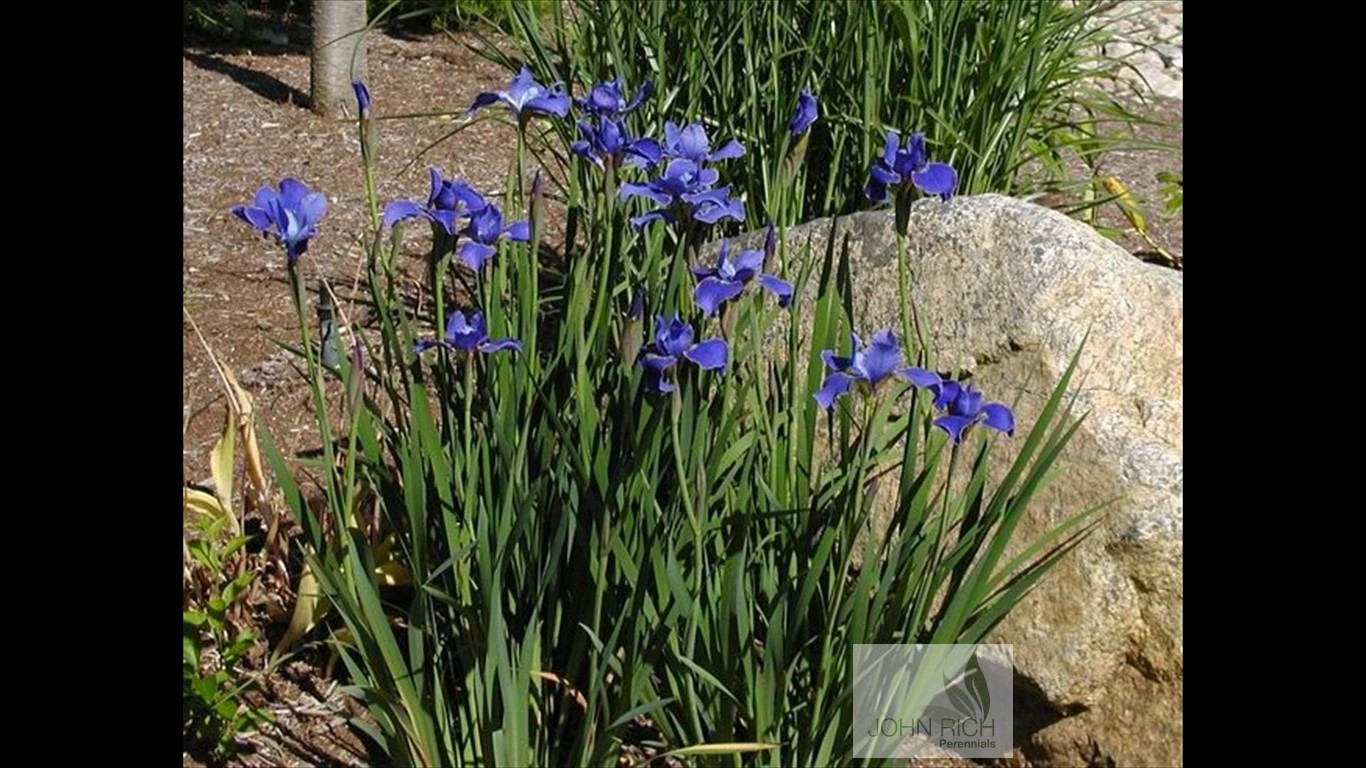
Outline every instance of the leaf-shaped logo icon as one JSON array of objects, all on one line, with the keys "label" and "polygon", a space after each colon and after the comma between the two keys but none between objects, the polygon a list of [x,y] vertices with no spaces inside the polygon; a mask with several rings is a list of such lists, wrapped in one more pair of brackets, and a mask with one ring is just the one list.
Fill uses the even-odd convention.
[{"label": "leaf-shaped logo icon", "polygon": [[963,669],[961,678],[955,681],[945,677],[945,693],[956,710],[965,718],[984,720],[990,711],[990,693],[984,673],[974,651]]},{"label": "leaf-shaped logo icon", "polygon": [[972,699],[976,704],[980,713],[979,719],[985,719],[989,713],[991,701],[990,692],[985,676],[975,651],[970,658],[965,668],[964,685]]}]

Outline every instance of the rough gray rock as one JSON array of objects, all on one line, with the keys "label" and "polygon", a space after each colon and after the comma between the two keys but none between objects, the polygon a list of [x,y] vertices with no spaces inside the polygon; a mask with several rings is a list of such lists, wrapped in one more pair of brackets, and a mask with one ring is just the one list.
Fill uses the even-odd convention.
[{"label": "rough gray rock", "polygon": [[[1102,756],[1123,765],[1176,765],[1182,761],[1182,474],[1182,274],[1140,262],[1081,223],[1056,212],[1010,198],[995,195],[916,202],[911,211],[908,245],[913,297],[942,371],[960,367],[990,399],[1011,402],[1018,392],[1016,440],[1020,440],[1085,337],[1088,341],[1078,369],[1076,412],[1089,414],[1061,459],[1056,480],[1036,498],[1018,536],[1025,542],[1075,513],[1112,499],[1103,523],[997,631],[996,641],[1013,643],[1018,667],[1057,713],[1079,712],[1037,732],[1026,752],[1049,764],[1083,764]],[[838,255],[847,235],[856,328],[865,338],[878,328],[900,326],[893,213],[872,212],[802,225],[787,232],[788,258],[798,261],[809,242],[811,258],[822,259],[833,231]],[[1002,437],[994,454],[1001,465],[1013,458],[1017,443]],[[815,278],[795,310],[814,306]],[[739,239],[741,247],[759,247],[763,233],[753,233]]]}]

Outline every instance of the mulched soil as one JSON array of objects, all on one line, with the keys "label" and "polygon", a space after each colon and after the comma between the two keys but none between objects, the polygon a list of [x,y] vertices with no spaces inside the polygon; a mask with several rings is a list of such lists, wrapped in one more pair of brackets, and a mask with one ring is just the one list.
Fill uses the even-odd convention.
[{"label": "mulched soil", "polygon": [[[354,121],[323,119],[304,108],[310,73],[306,52],[285,49],[248,51],[187,45],[183,53],[183,275],[185,302],[215,355],[236,372],[281,451],[288,457],[317,446],[307,386],[277,342],[294,343],[298,331],[282,253],[230,214],[231,206],[248,202],[257,188],[290,174],[327,193],[330,207],[321,232],[299,263],[311,289],[325,278],[342,298],[341,312],[359,311],[348,301],[363,265],[362,246],[347,235],[366,229],[359,142]],[[374,35],[369,45],[369,83],[378,116],[429,115],[380,122],[378,199],[426,199],[428,164],[465,178],[482,191],[495,194],[504,183],[515,148],[508,127],[496,121],[478,122],[426,153],[419,154],[463,121],[463,112],[476,93],[504,85],[508,75],[470,49],[472,36],[405,38]],[[247,740],[250,747],[233,765],[365,765],[373,761],[344,721],[359,710],[317,671],[326,656],[320,652],[271,675],[262,703],[274,712],[281,726]],[[184,406],[190,421],[184,439],[183,470],[186,481],[201,483],[209,476],[208,455],[222,426],[224,403],[210,359],[187,321],[183,339]],[[1161,218],[1153,176],[1157,170],[1181,171],[1180,156],[1119,152],[1104,160],[1106,171],[1120,177],[1144,202],[1154,238],[1170,252],[1181,254],[1181,221]],[[1141,128],[1144,138],[1181,143],[1182,101],[1159,100],[1140,107],[1143,113],[1176,126]],[[1149,248],[1133,237],[1120,242],[1133,252]],[[1122,226],[1118,213],[1106,210],[1101,223]],[[204,755],[186,751],[185,765],[204,764]],[[547,235],[552,243],[561,238],[553,213]],[[425,252],[419,236],[407,247],[415,256]],[[413,269],[414,291],[421,275]]]}]

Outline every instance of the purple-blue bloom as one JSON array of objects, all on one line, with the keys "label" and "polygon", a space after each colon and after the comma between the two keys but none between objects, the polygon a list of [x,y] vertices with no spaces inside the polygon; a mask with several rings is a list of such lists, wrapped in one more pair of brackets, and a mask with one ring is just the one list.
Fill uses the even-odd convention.
[{"label": "purple-blue bloom", "polygon": [[507,105],[512,115],[520,122],[535,114],[540,114],[563,118],[567,116],[571,105],[570,98],[564,94],[562,86],[557,84],[549,88],[535,81],[528,67],[525,64],[506,90],[478,93],[468,111],[468,116],[472,116],[479,109],[500,102]]},{"label": "purple-blue bloom", "polygon": [[934,407],[947,413],[933,422],[947,433],[955,445],[960,443],[967,429],[978,422],[1012,437],[1015,425],[1012,411],[1003,403],[983,403],[983,397],[970,383],[965,385],[955,381],[941,378],[937,373],[918,368],[911,368],[906,371],[907,376],[915,386],[930,390],[935,396]]},{"label": "purple-blue bloom", "polygon": [[731,257],[729,240],[723,240],[720,246],[716,267],[691,267],[691,272],[700,280],[693,293],[695,303],[709,317],[715,315],[722,304],[740,295],[746,284],[757,277],[760,285],[777,296],[781,307],[789,307],[793,291],[792,285],[772,275],[759,273],[764,261],[764,252],[756,250],[743,250]]},{"label": "purple-blue bloom", "polygon": [[360,116],[366,118],[370,118],[371,102],[371,98],[368,89],[362,80],[355,80],[352,84],[355,94],[357,98]]},{"label": "purple-blue bloom", "polygon": [[608,166],[620,167],[623,163],[649,169],[658,163],[661,158],[661,150],[657,140],[648,137],[632,138],[621,120],[604,116],[599,119],[596,127],[592,122],[579,121],[577,125],[583,138],[570,146],[571,150],[601,168]]},{"label": "purple-blue bloom", "polygon": [[815,96],[804,89],[799,96],[797,109],[789,125],[790,135],[794,138],[801,136],[818,119],[818,104]]},{"label": "purple-blue bloom", "polygon": [[882,382],[893,375],[908,378],[911,369],[901,369],[902,353],[899,341],[890,329],[882,329],[873,335],[867,347],[863,347],[857,333],[851,333],[851,357],[840,357],[835,355],[834,350],[824,350],[821,355],[826,366],[831,372],[824,381],[821,388],[814,396],[823,409],[830,409],[837,398],[846,394],[852,386],[859,385],[869,390],[874,389]]},{"label": "purple-blue bloom", "polygon": [[273,234],[278,242],[285,247],[288,265],[293,266],[299,256],[306,252],[309,240],[316,234],[316,225],[326,211],[326,197],[320,192],[311,192],[305,183],[293,177],[286,177],[280,181],[278,192],[267,185],[259,189],[250,205],[233,207],[232,213],[267,236]]},{"label": "purple-blue bloom", "polygon": [[496,244],[504,236],[513,241],[526,242],[530,240],[530,229],[529,222],[525,220],[516,221],[504,227],[502,211],[492,203],[487,203],[484,207],[470,214],[468,226],[462,231],[469,239],[459,247],[460,259],[475,272],[479,272],[485,262],[496,254]]},{"label": "purple-blue bloom", "polygon": [[693,344],[694,331],[691,325],[684,322],[677,315],[669,322],[660,314],[656,319],[655,341],[643,350],[641,363],[646,369],[646,385],[649,390],[660,394],[671,392],[677,387],[664,374],[682,358],[692,362],[704,370],[723,369],[728,361],[728,346],[723,339],[713,338]]},{"label": "purple-blue bloom", "polygon": [[444,338],[438,339],[426,339],[418,342],[415,347],[415,351],[420,354],[434,347],[443,347],[452,351],[461,352],[471,355],[475,352],[490,353],[508,349],[520,352],[523,348],[519,341],[509,338],[494,340],[489,339],[483,314],[477,311],[473,312],[467,321],[465,314],[457,309],[450,317],[446,327]]},{"label": "purple-blue bloom", "polygon": [[428,201],[425,208],[407,200],[393,201],[386,206],[383,218],[383,227],[390,227],[398,222],[409,218],[422,217],[440,225],[448,234],[455,235],[457,219],[483,209],[487,204],[483,197],[464,181],[453,179],[445,179],[439,169],[432,167],[428,169],[431,183]]},{"label": "purple-blue bloom", "polygon": [[957,183],[957,172],[946,163],[929,163],[924,133],[918,132],[911,135],[906,141],[904,147],[899,146],[899,135],[890,129],[886,134],[883,154],[875,160],[870,170],[870,178],[864,194],[876,203],[888,200],[889,188],[901,191],[912,185],[928,195],[937,195],[945,202],[953,196]]},{"label": "purple-blue bloom", "polygon": [[704,127],[699,123],[690,124],[680,129],[674,122],[666,122],[663,152],[669,157],[686,159],[700,166],[705,162],[712,162],[737,158],[744,155],[744,147],[733,138],[716,152],[711,152],[709,139]]},{"label": "purple-blue bloom", "polygon": [[636,109],[652,93],[653,87],[650,81],[646,80],[629,101],[625,97],[626,90],[623,81],[619,76],[615,79],[598,83],[593,86],[587,98],[577,101],[579,109],[586,114],[599,117],[613,119],[620,117]]},{"label": "purple-blue bloom", "polygon": [[729,199],[730,187],[712,188],[720,175],[713,169],[703,168],[687,159],[670,159],[661,176],[645,184],[627,182],[621,185],[618,195],[622,199],[638,196],[649,198],[661,208],[631,219],[633,226],[639,228],[654,220],[674,221],[682,214],[704,223],[713,224],[725,217],[742,222],[744,218],[743,201]]}]

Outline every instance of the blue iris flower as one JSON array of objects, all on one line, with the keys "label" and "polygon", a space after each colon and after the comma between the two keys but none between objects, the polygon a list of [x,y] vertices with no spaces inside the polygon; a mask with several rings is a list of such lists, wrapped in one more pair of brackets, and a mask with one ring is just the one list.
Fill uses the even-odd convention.
[{"label": "blue iris flower", "polygon": [[635,196],[647,197],[661,208],[631,219],[633,226],[639,228],[654,220],[673,221],[685,216],[704,223],[713,224],[724,218],[744,222],[743,201],[729,199],[730,187],[712,188],[719,177],[717,170],[701,167],[692,160],[676,158],[668,161],[662,174],[646,184],[630,183],[621,184],[618,197],[625,199]]},{"label": "blue iris flower", "polygon": [[808,91],[803,90],[799,96],[797,108],[789,125],[789,133],[795,139],[805,133],[808,129],[818,118],[818,103],[816,97]]},{"label": "blue iris flower", "polygon": [[634,138],[630,136],[623,122],[619,119],[603,116],[595,123],[580,120],[577,124],[583,138],[570,146],[571,150],[603,169],[607,166],[620,167],[623,163],[649,169],[659,162],[662,155],[660,146],[655,139],[646,137]]},{"label": "blue iris flower", "polygon": [[417,343],[415,349],[420,354],[435,347],[442,347],[452,351],[464,353],[471,356],[477,351],[485,354],[508,349],[520,352],[523,346],[519,341],[509,338],[490,340],[487,333],[485,318],[481,312],[474,311],[468,319],[462,311],[456,310],[449,318],[443,339],[423,339]]},{"label": "blue iris flower", "polygon": [[364,118],[369,118],[371,109],[371,97],[367,87],[363,81],[359,80],[355,80],[352,84],[353,89],[357,98],[360,116]]},{"label": "blue iris flower", "polygon": [[479,272],[485,262],[497,253],[496,244],[503,236],[512,241],[525,242],[530,241],[530,226],[527,220],[516,221],[504,227],[502,213],[494,203],[487,203],[483,208],[470,214],[469,223],[463,232],[469,239],[459,247],[459,255],[462,261],[474,271]]},{"label": "blue iris flower", "polygon": [[670,322],[661,315],[656,317],[655,341],[642,351],[641,363],[646,369],[646,385],[649,390],[660,394],[675,391],[676,385],[669,381],[665,374],[682,359],[688,360],[704,370],[722,369],[727,365],[729,351],[726,342],[718,337],[693,344],[694,331],[691,325],[684,322],[676,315]]},{"label": "blue iris flower", "polygon": [[945,202],[952,197],[957,185],[957,173],[950,165],[943,163],[929,163],[924,133],[919,132],[912,134],[901,147],[898,134],[889,130],[886,134],[883,155],[875,160],[870,170],[870,178],[865,190],[866,197],[876,202],[885,202],[889,196],[889,189],[900,192],[914,186],[927,195],[937,195]]},{"label": "blue iris flower", "polygon": [[732,257],[729,240],[723,240],[720,246],[716,267],[691,267],[691,271],[699,281],[694,291],[694,301],[707,317],[715,315],[721,305],[741,294],[747,284],[756,278],[761,286],[776,295],[782,308],[789,307],[794,289],[791,284],[772,275],[760,273],[765,257],[764,252],[757,250],[742,250]]},{"label": "blue iris flower", "polygon": [[907,369],[907,377],[915,386],[930,390],[935,396],[934,407],[946,414],[932,422],[947,433],[955,445],[959,444],[969,428],[975,424],[981,423],[990,428],[1013,436],[1015,425],[1014,416],[1010,408],[1001,403],[984,403],[982,394],[974,389],[972,385],[941,378],[937,373],[918,368]]},{"label": "blue iris flower", "polygon": [[705,129],[700,123],[694,123],[681,128],[672,122],[665,122],[665,139],[663,147],[664,154],[670,157],[686,159],[700,165],[706,162],[713,162],[741,157],[745,152],[743,146],[734,138],[715,152],[711,152],[709,139]]},{"label": "blue iris flower", "polygon": [[864,348],[857,333],[851,333],[851,357],[836,356],[833,350],[824,350],[821,355],[826,366],[831,372],[824,381],[821,388],[814,396],[821,407],[828,410],[832,407],[836,399],[844,395],[853,387],[857,386],[866,392],[873,391],[884,381],[895,375],[906,379],[911,369],[901,369],[902,355],[901,344],[889,328],[875,332],[868,345]]},{"label": "blue iris flower", "polygon": [[267,185],[259,189],[250,205],[233,207],[232,213],[267,236],[273,234],[286,251],[288,265],[293,267],[298,257],[306,252],[309,241],[316,233],[316,225],[326,211],[326,198],[321,192],[311,192],[305,183],[295,178],[287,177],[279,182],[278,192]]},{"label": "blue iris flower", "polygon": [[558,84],[548,88],[535,80],[525,64],[506,90],[479,93],[467,112],[471,117],[477,110],[500,102],[506,105],[513,116],[521,122],[537,114],[563,118],[567,116],[571,105],[571,99],[564,94],[562,86]]},{"label": "blue iris flower", "polygon": [[483,208],[487,205],[483,197],[462,180],[445,179],[439,169],[431,166],[429,173],[431,182],[429,196],[425,208],[410,201],[403,200],[391,202],[386,206],[383,218],[383,227],[390,227],[402,220],[417,217],[423,217],[441,226],[447,234],[454,235],[457,231],[457,220]]},{"label": "blue iris flower", "polygon": [[612,119],[618,118],[636,109],[651,95],[653,88],[651,81],[645,81],[629,101],[625,97],[626,90],[622,78],[618,77],[612,80],[597,83],[591,89],[588,97],[577,102],[580,111],[588,115]]}]

